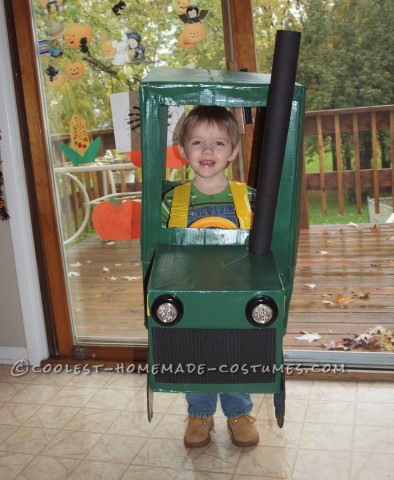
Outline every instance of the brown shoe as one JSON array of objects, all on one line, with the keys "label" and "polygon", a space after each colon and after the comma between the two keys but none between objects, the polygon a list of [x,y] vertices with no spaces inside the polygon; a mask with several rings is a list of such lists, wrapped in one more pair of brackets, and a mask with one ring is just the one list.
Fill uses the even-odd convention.
[{"label": "brown shoe", "polygon": [[256,420],[253,416],[249,414],[244,415],[239,417],[233,418],[228,418],[227,423],[228,427],[231,432],[231,438],[234,445],[241,447],[247,447],[257,445],[259,441],[259,436],[255,424]]},{"label": "brown shoe", "polygon": [[214,424],[213,417],[204,418],[202,417],[195,417],[189,415],[187,419],[188,423],[186,431],[184,438],[184,446],[191,448],[195,448],[202,447],[210,443],[211,439],[210,435],[210,431],[213,430]]}]

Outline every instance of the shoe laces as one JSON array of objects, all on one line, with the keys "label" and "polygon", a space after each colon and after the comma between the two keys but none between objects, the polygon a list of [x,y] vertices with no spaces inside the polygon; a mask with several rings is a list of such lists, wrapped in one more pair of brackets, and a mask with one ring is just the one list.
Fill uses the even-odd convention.
[{"label": "shoe laces", "polygon": [[206,424],[210,427],[208,428],[214,432],[215,432],[213,424],[210,422],[209,418],[203,417],[197,417],[189,415],[188,416],[185,420],[186,423],[186,421],[193,422],[198,422],[199,426],[202,426]]},{"label": "shoe laces", "polygon": [[253,423],[257,422],[256,421],[255,417],[249,414],[244,414],[244,415],[234,418],[230,419],[230,421],[235,423],[241,419],[245,418],[248,422]]}]

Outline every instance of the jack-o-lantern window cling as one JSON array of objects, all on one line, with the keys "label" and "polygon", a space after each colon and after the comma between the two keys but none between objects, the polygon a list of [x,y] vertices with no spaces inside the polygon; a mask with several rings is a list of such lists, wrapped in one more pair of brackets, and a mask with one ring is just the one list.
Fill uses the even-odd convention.
[{"label": "jack-o-lantern window cling", "polygon": [[[82,23],[72,23],[67,26],[64,36],[64,40],[68,48],[75,50],[80,49],[82,45],[89,46],[92,42],[93,35],[91,27],[87,24],[80,22]],[[81,42],[82,38],[85,41]]]},{"label": "jack-o-lantern window cling", "polygon": [[80,61],[71,62],[73,61],[69,62],[65,65],[63,70],[64,74],[69,80],[73,81],[81,79],[84,76],[85,72],[85,68],[82,62]]}]

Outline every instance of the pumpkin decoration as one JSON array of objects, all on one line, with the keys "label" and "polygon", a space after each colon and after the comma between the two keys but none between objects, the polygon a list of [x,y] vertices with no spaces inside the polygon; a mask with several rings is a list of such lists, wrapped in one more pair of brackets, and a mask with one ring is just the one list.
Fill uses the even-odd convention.
[{"label": "pumpkin decoration", "polygon": [[75,50],[80,49],[81,45],[81,39],[86,38],[86,46],[91,45],[93,36],[91,27],[87,24],[83,23],[70,23],[67,27],[63,37],[66,44],[68,48]]},{"label": "pumpkin decoration", "polygon": [[189,0],[175,0],[174,5],[175,10],[177,14],[184,14],[186,11],[187,7],[191,6],[193,5],[191,1]]},{"label": "pumpkin decoration", "polygon": [[141,203],[133,200],[127,200],[122,203],[118,203],[110,200],[108,201],[103,201],[94,208],[92,216],[93,225],[97,234],[103,239],[107,241],[124,240],[139,239],[140,234]]},{"label": "pumpkin decoration", "polygon": [[68,79],[73,81],[81,79],[84,76],[85,72],[85,68],[82,62],[78,61],[74,62],[70,62],[65,65],[64,70],[63,70],[65,75]]},{"label": "pumpkin decoration", "polygon": [[[168,146],[166,150],[166,168],[176,169],[181,168],[187,163],[187,160],[182,157],[179,150],[179,148],[176,144],[176,146]],[[135,166],[141,169],[142,165],[141,150],[128,152],[129,159],[133,164]]]},{"label": "pumpkin decoration", "polygon": [[201,41],[205,38],[206,32],[204,25],[200,22],[193,22],[195,23],[185,24],[183,32],[180,35],[178,39],[179,45],[184,49],[193,49],[197,43]]},{"label": "pumpkin decoration", "polygon": [[102,53],[106,59],[110,59],[114,58],[117,52],[113,45],[114,40],[110,39],[107,39],[100,42],[100,49]]}]

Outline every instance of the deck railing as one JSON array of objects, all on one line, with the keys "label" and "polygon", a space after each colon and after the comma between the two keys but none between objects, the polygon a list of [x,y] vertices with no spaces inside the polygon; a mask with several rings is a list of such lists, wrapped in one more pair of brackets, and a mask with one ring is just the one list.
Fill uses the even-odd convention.
[{"label": "deck railing", "polygon": [[[382,193],[391,197],[391,209],[394,210],[394,105],[383,106],[341,109],[307,112],[305,116],[304,132],[306,159],[308,159],[308,154],[317,152],[319,168],[318,173],[306,173],[305,193],[312,190],[319,190],[321,194],[321,206],[323,216],[327,215],[327,190],[337,191],[338,199],[338,213],[343,216],[345,209],[345,190],[352,190],[354,194],[357,213],[361,213],[362,207],[362,195],[364,190],[368,190],[373,198],[375,214],[380,212],[380,200]],[[333,168],[327,170],[325,166],[325,155],[327,151],[331,157]]]},{"label": "deck railing", "polygon": [[[308,192],[314,190],[320,192],[322,214],[327,216],[327,191],[337,192],[339,215],[345,214],[346,192],[353,191],[356,211],[360,213],[363,207],[363,194],[368,191],[374,202],[374,209],[377,214],[380,210],[380,200],[382,196],[391,197],[391,210],[394,211],[394,105],[307,112],[305,116],[304,133],[304,163],[311,158],[318,158],[318,172],[305,174],[304,181],[302,209],[302,228],[309,226],[307,199]],[[89,131],[92,142],[97,137],[101,137],[101,148],[94,168],[69,166],[59,147],[60,143],[68,143],[69,135],[57,135],[51,137],[52,156],[55,165],[55,172],[65,241],[74,237],[76,231],[89,230],[89,220],[86,214],[86,200],[88,196],[90,207],[99,200],[112,195],[133,194],[141,190],[140,170],[132,165],[125,154],[113,159],[106,157],[105,152],[115,150],[113,129]],[[327,168],[328,158],[331,168]]]}]

